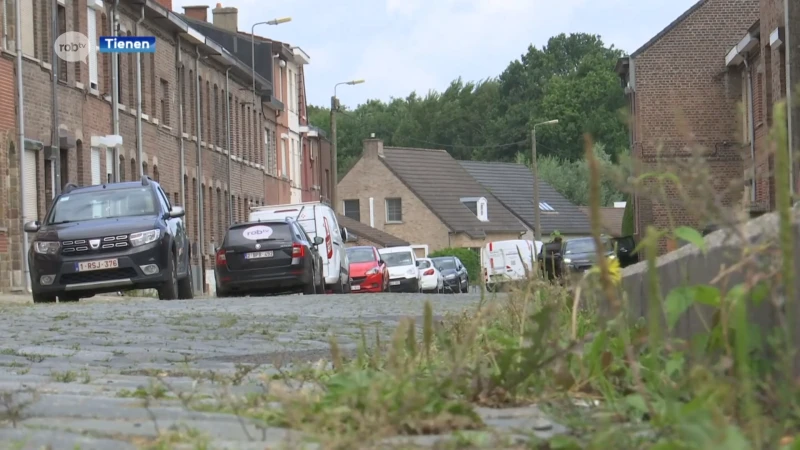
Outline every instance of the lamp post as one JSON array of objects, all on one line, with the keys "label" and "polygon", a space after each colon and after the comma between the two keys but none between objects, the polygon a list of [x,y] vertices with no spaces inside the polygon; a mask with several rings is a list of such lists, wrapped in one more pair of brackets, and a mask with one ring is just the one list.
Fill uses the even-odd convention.
[{"label": "lamp post", "polygon": [[537,159],[536,136],[536,127],[546,125],[554,125],[558,123],[557,119],[534,124],[532,132],[532,169],[534,181],[533,186],[534,200],[533,198],[534,208],[534,216],[535,224],[534,235],[536,241],[541,241],[540,212],[538,169]]},{"label": "lamp post", "polygon": [[332,192],[330,192],[331,200],[331,204],[336,212],[337,193],[338,187],[338,158],[337,139],[336,116],[336,112],[339,107],[338,99],[336,94],[338,86],[343,85],[354,85],[361,84],[366,81],[362,79],[336,83],[334,87],[334,94],[331,99],[330,123],[331,125],[331,149],[331,163],[332,167],[331,169],[333,181],[332,186]]},{"label": "lamp post", "polygon": [[251,74],[252,82],[253,104],[253,108],[257,104],[256,99],[256,89],[255,66],[255,38],[254,31],[256,26],[261,25],[278,25],[284,23],[290,22],[292,19],[289,17],[284,17],[286,18],[275,19],[268,21],[258,22],[253,24],[251,28]]}]

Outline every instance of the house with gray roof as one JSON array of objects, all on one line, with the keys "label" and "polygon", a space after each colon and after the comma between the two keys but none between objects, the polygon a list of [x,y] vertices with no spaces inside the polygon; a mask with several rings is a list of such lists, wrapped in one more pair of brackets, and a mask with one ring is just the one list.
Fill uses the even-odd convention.
[{"label": "house with gray roof", "polygon": [[530,230],[515,214],[510,211],[445,150],[385,147],[380,139],[365,139],[362,156],[339,182],[336,209],[338,213],[409,242],[421,255],[446,247],[480,248],[489,241],[497,240],[518,239]]},{"label": "house with gray roof", "polygon": [[[459,161],[460,166],[474,179],[490,192],[497,200],[502,205],[519,219],[532,231],[535,226],[533,192],[534,177],[530,169],[522,164],[499,162],[467,161]],[[539,180],[539,202],[541,230],[542,239],[546,241],[551,232],[558,231],[564,238],[588,236],[592,233],[589,218],[580,208],[573,204],[546,182]],[[532,239],[532,233],[527,235],[525,239]]]}]

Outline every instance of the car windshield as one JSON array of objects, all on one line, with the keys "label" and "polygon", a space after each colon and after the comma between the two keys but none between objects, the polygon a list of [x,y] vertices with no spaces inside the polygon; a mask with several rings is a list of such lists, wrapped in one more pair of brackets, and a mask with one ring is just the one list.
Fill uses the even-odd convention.
[{"label": "car windshield", "polygon": [[381,254],[381,258],[386,262],[387,267],[392,267],[412,265],[414,264],[411,252],[396,252],[392,253],[385,253]]},{"label": "car windshield", "polygon": [[[593,239],[581,239],[577,240],[566,241],[565,246],[565,254],[573,254],[592,253],[596,252],[596,248],[595,243]],[[604,241],[605,250],[608,250],[608,243]]]},{"label": "car windshield", "polygon": [[357,263],[370,262],[375,261],[374,251],[370,248],[352,248],[347,250],[347,255],[350,263]]},{"label": "car windshield", "polygon": [[430,268],[432,264],[431,261],[427,260],[419,260],[419,266],[417,266],[421,269],[426,269]]},{"label": "car windshield", "polygon": [[68,194],[61,196],[53,207],[48,223],[53,224],[111,218],[136,216],[153,215],[157,214],[156,200],[150,188],[146,187],[139,187],[135,188],[115,189]]},{"label": "car windshield", "polygon": [[225,238],[223,246],[234,245],[238,246],[252,244],[259,241],[273,241],[277,240],[284,241],[292,241],[292,231],[289,225],[285,223],[251,223],[238,225],[230,228]]},{"label": "car windshield", "polygon": [[436,266],[440,270],[455,270],[456,268],[455,261],[451,258],[440,258],[433,260]]}]

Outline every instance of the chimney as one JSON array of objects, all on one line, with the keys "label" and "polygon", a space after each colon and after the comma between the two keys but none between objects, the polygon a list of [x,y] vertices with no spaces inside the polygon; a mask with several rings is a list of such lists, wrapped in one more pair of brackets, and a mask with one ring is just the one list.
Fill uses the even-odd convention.
[{"label": "chimney", "polygon": [[213,16],[213,25],[234,33],[238,32],[238,9],[234,7],[222,7],[222,3],[217,3],[216,7],[212,10]]},{"label": "chimney", "polygon": [[158,4],[159,4],[170,11],[172,11],[172,0],[156,0]]},{"label": "chimney", "polygon": [[209,7],[206,5],[198,5],[194,6],[185,6],[183,7],[185,15],[192,19],[204,22],[208,21],[207,13]]},{"label": "chimney", "polygon": [[372,133],[371,138],[363,140],[363,155],[365,159],[373,159],[382,158],[384,155],[384,150],[383,141],[380,139],[376,139],[374,133]]}]

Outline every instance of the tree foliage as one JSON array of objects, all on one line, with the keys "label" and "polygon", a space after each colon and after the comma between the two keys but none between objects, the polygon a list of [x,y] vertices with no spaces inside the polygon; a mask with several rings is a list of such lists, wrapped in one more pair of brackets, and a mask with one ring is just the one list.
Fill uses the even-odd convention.
[{"label": "tree foliage", "polygon": [[[518,153],[529,153],[532,125],[543,121],[558,119],[558,125],[537,128],[537,152],[550,172],[544,178],[549,181],[558,179],[562,175],[572,179],[571,171],[582,164],[584,137],[587,133],[601,145],[609,163],[617,163],[620,152],[629,145],[622,112],[626,102],[621,85],[614,71],[614,65],[623,52],[603,43],[599,36],[581,33],[554,35],[542,49],[530,46],[520,59],[514,61],[496,78],[472,82],[456,79],[442,92],[430,91],[423,96],[414,92],[403,98],[394,98],[387,102],[372,99],[354,109],[343,107],[337,118],[339,175],[343,176],[362,153],[362,140],[373,133],[389,146],[444,148],[456,159],[514,161]],[[309,122],[330,132],[330,112],[329,108],[309,106]],[[588,194],[584,183],[582,189],[577,183],[570,192],[584,191],[564,195],[581,204]],[[612,199],[617,195],[610,193],[603,198]],[[556,189],[567,189],[563,182]]]},{"label": "tree foliage", "polygon": [[479,282],[481,274],[482,274],[480,256],[479,252],[468,248],[444,248],[429,254],[428,257],[433,258],[447,256],[453,256],[459,258],[459,259],[467,270],[470,282],[476,283]]}]

